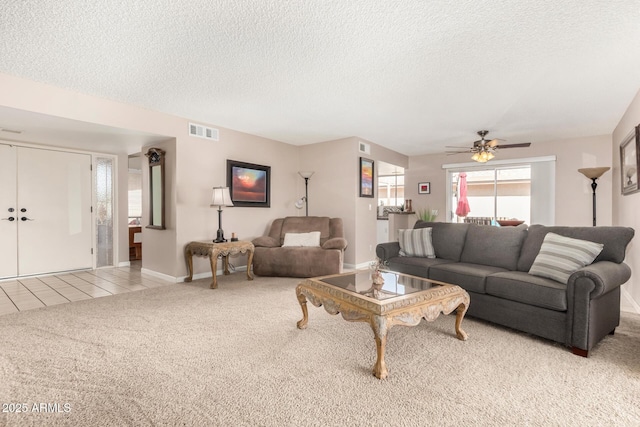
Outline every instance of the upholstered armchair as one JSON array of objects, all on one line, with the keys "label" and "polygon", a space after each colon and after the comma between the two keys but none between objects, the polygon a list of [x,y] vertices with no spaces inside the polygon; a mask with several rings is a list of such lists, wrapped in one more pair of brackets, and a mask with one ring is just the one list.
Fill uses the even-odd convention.
[{"label": "upholstered armchair", "polygon": [[306,217],[292,217],[278,218],[272,222],[268,235],[256,238],[253,242],[255,249],[253,260],[253,270],[256,275],[265,276],[300,277],[311,277],[341,273],[343,268],[344,252],[347,246],[347,242],[344,237],[342,218],[316,217],[304,216]]}]

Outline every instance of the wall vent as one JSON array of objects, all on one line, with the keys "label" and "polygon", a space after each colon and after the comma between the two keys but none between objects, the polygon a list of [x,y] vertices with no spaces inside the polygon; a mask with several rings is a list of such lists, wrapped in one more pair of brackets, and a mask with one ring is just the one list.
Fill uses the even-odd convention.
[{"label": "wall vent", "polygon": [[217,141],[219,140],[219,133],[218,129],[207,127],[203,125],[193,123],[189,123],[189,135],[201,138],[206,139]]},{"label": "wall vent", "polygon": [[359,142],[359,151],[362,153],[366,154],[370,154],[370,145],[364,142],[360,141]]}]

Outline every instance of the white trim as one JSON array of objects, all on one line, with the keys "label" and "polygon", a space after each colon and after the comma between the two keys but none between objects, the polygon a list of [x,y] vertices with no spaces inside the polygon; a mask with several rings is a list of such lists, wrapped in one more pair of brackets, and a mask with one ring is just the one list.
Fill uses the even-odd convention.
[{"label": "white trim", "polygon": [[117,267],[130,267],[131,264],[130,261],[126,261],[124,262],[119,262],[117,265]]},{"label": "white trim", "polygon": [[474,162],[461,163],[449,164],[443,164],[441,169],[454,169],[461,168],[466,170],[476,168],[485,168],[489,167],[493,165],[515,165],[532,163],[541,162],[556,161],[557,157],[554,155],[550,156],[534,157],[527,158],[513,159],[497,160],[493,160],[489,162],[482,163]]},{"label": "white trim", "polygon": [[[143,268],[141,272],[166,280],[171,281],[175,281],[176,283],[180,283],[184,282],[188,275],[175,277]],[[210,270],[205,272],[199,273],[193,275],[192,280],[196,280],[213,277]],[[232,274],[238,272],[246,271],[248,267],[244,266],[238,266],[230,273]],[[216,276],[224,276],[224,272],[222,268],[216,270]]]},{"label": "white trim", "polygon": [[624,306],[631,306],[632,310],[630,311],[623,310],[621,311],[634,313],[636,314],[640,314],[640,306],[632,297],[625,288],[624,286],[621,286],[621,301],[621,308]]},{"label": "white trim", "polygon": [[346,262],[343,266],[343,269],[348,270],[354,270],[367,269],[370,267],[371,263],[375,262],[377,260],[372,260],[363,263],[355,264],[346,264]]},{"label": "white trim", "polygon": [[162,273],[147,269],[143,268],[141,268],[141,273],[144,274],[148,274],[148,275],[162,279],[166,281],[177,283],[178,282],[178,278]]}]

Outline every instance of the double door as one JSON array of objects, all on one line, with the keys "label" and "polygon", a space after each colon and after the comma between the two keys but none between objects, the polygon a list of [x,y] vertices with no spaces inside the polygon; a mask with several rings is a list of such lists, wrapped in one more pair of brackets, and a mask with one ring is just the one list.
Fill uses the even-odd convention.
[{"label": "double door", "polygon": [[22,276],[88,268],[92,267],[91,161],[90,155],[0,144],[0,278]]}]

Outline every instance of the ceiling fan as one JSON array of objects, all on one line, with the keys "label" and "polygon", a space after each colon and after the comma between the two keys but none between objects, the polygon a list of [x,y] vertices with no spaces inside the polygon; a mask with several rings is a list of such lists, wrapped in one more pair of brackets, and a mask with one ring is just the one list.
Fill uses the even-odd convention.
[{"label": "ceiling fan", "polygon": [[494,139],[488,140],[484,137],[490,132],[486,130],[481,130],[476,133],[482,138],[480,140],[474,141],[472,148],[452,147],[447,148],[456,148],[458,151],[447,151],[447,154],[473,153],[472,160],[483,163],[494,158],[495,154],[498,149],[513,148],[529,147],[532,143],[502,144],[499,143],[500,139]]}]

